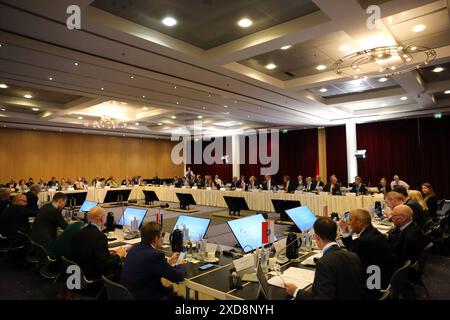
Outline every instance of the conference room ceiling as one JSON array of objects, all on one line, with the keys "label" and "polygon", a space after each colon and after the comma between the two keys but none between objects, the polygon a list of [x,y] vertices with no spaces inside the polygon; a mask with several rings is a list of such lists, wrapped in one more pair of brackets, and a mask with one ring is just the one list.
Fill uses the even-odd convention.
[{"label": "conference room ceiling", "polygon": [[[86,130],[85,123],[109,115],[127,122],[128,126],[115,132],[163,137],[184,129],[193,130],[195,121],[211,134],[234,134],[260,128],[298,129],[338,125],[351,120],[359,123],[392,119],[429,116],[437,112],[447,114],[450,110],[449,97],[450,79],[450,26],[447,1],[413,0],[374,1],[356,0],[337,1],[327,0],[299,1],[270,0],[256,1],[188,1],[146,1],[66,0],[54,1],[0,0],[0,125],[35,125]],[[399,75],[381,78],[340,76],[333,72],[333,62],[353,52],[384,45],[407,45],[428,46],[436,50],[437,58],[426,67]],[[67,7],[75,3],[81,7],[81,30],[69,30],[66,25]],[[380,5],[382,18],[380,29],[367,29],[367,5]],[[254,22],[245,28],[237,24],[244,17]],[[170,27],[161,22],[169,16],[178,22]],[[411,31],[421,25],[420,32]],[[32,98],[23,98],[28,93]]]}]

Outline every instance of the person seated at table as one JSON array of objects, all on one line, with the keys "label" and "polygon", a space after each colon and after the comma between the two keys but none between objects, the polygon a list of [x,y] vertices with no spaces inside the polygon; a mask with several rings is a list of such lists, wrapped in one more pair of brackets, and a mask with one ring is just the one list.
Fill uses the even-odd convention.
[{"label": "person seated at table", "polygon": [[264,181],[262,185],[262,190],[269,191],[271,191],[275,186],[276,188],[276,183],[273,181],[271,176],[269,175],[265,175],[264,177]]},{"label": "person seated at table", "polygon": [[55,177],[52,177],[50,181],[47,184],[49,188],[53,187],[57,187],[57,186],[59,183],[56,179]]},{"label": "person seated at table", "polygon": [[10,182],[6,183],[6,187],[7,187],[11,190],[15,191],[18,185],[13,178],[12,180],[11,178]]},{"label": "person seated at table", "polygon": [[21,179],[16,187],[16,191],[19,193],[24,193],[28,188],[26,184],[24,179]]},{"label": "person seated at table", "polygon": [[121,266],[121,260],[126,254],[125,248],[121,247],[114,253],[109,253],[107,236],[102,231],[106,221],[107,216],[104,208],[97,206],[90,209],[88,216],[88,224],[73,235],[70,246],[71,257],[80,267],[88,280],[100,279],[102,275],[117,280],[119,279]]},{"label": "person seated at table", "polygon": [[53,197],[52,202],[48,203],[41,207],[37,214],[32,226],[31,239],[35,242],[49,248],[52,242],[56,238],[57,234],[57,228],[66,229],[67,223],[63,217],[62,210],[66,204],[68,198],[67,195],[61,192],[57,192]]},{"label": "person seated at table", "polygon": [[91,186],[96,187],[97,187],[99,182],[100,182],[100,177],[98,176],[94,178],[91,183]]},{"label": "person seated at table", "polygon": [[290,182],[290,177],[287,175],[286,174],[283,178],[283,190],[288,193],[291,193],[295,191],[296,187],[293,183]]},{"label": "person seated at table", "polygon": [[192,170],[191,171],[191,167],[187,167],[187,169],[184,176],[189,180],[194,180],[195,175],[194,174]]},{"label": "person seated at table", "polygon": [[394,190],[395,187],[397,187],[401,186],[405,188],[405,189],[409,189],[411,187],[404,181],[400,180],[399,176],[398,175],[394,175],[393,180],[390,184],[391,188],[391,190]]},{"label": "person seated at table", "polygon": [[38,184],[33,184],[30,188],[30,190],[26,193],[27,203],[28,203],[26,207],[31,210],[36,211],[40,210],[39,209],[38,202],[39,204],[39,198],[38,196],[41,191],[41,186]]},{"label": "person seated at table", "polygon": [[422,227],[426,219],[426,217],[418,202],[408,197],[408,192],[405,188],[400,186],[395,188],[395,189],[386,195],[386,202],[389,208],[394,209],[396,206],[404,204],[408,206],[412,209],[413,213],[413,219],[416,224],[420,227]]},{"label": "person seated at table", "polygon": [[249,190],[248,189],[248,186],[245,180],[245,175],[241,175],[240,179],[237,181],[237,185],[236,188],[240,188],[245,191]]},{"label": "person seated at table", "polygon": [[27,202],[27,197],[23,194],[19,194],[14,197],[11,205],[4,210],[0,217],[0,234],[7,237],[14,236],[20,231],[28,233],[30,231],[30,227],[29,218],[36,216],[36,211],[33,211],[26,208]]},{"label": "person seated at table", "polygon": [[59,190],[67,190],[69,186],[69,183],[65,180],[67,179],[61,178],[61,183],[59,187]]},{"label": "person seated at table", "polygon": [[85,185],[84,181],[82,177],[78,177],[74,184],[74,189],[77,190],[84,190]]},{"label": "person seated at table", "polygon": [[423,198],[428,208],[428,212],[431,217],[437,217],[437,207],[438,209],[437,197],[430,183],[423,183],[421,186],[421,190]]},{"label": "person seated at table", "polygon": [[316,262],[316,266],[314,280],[311,292],[297,288],[294,284],[286,283],[285,286],[287,292],[298,300],[361,300],[363,297],[363,282],[362,278],[363,272],[360,259],[357,254],[340,248],[335,241],[337,232],[337,224],[331,218],[325,217],[319,217],[313,225],[314,235],[317,245],[322,251],[323,256]]},{"label": "person seated at table", "polygon": [[32,179],[31,176],[26,184],[29,189],[34,183],[33,177]]},{"label": "person seated at table", "polygon": [[72,257],[71,246],[71,242],[75,234],[79,231],[86,226],[86,223],[82,221],[78,221],[73,223],[68,224],[63,233],[56,238],[51,244],[48,250],[53,256],[58,258],[63,256],[66,257]]},{"label": "person seated at table", "polygon": [[213,182],[215,186],[216,189],[220,189],[223,185],[223,183],[218,174],[216,174]]},{"label": "person seated at table", "polygon": [[144,299],[159,300],[180,299],[171,288],[165,287],[160,280],[163,278],[175,283],[180,282],[184,280],[184,260],[180,260],[178,266],[176,263],[180,253],[176,253],[167,259],[161,249],[163,243],[162,226],[155,222],[148,222],[141,227],[141,242],[131,248],[126,257],[121,275],[121,284],[128,288],[135,298],[139,300]]},{"label": "person seated at table", "polygon": [[249,182],[247,189],[249,190],[253,190],[258,189],[258,187],[257,180],[255,176],[251,176],[250,175]]},{"label": "person seated at table", "polygon": [[122,179],[121,185],[125,186],[129,186],[132,185],[132,182],[129,176],[127,176],[123,181]]},{"label": "person seated at table", "polygon": [[330,177],[329,183],[326,184],[323,189],[324,192],[328,192],[333,195],[341,195],[341,189],[340,191],[341,186],[338,182],[337,176],[334,175],[330,176]]},{"label": "person seated at table", "polygon": [[233,176],[232,179],[231,184],[231,188],[235,189],[235,188],[239,187],[236,185],[238,185],[238,181],[239,181],[237,176]]},{"label": "person seated at table", "polygon": [[[357,208],[350,211],[348,222],[341,220],[339,223],[342,233],[342,241],[346,248],[358,255],[362,263],[363,271],[366,271],[369,266],[374,265],[379,266],[381,273],[381,288],[385,289],[389,286],[389,281],[394,269],[394,259],[391,248],[385,236],[372,226],[370,212],[364,209]],[[377,298],[377,293],[369,290],[368,295],[371,298]],[[366,282],[369,273],[365,277],[364,282]],[[355,240],[351,235],[356,235]]]},{"label": "person seated at table", "polygon": [[38,183],[41,187],[41,190],[48,186],[47,182],[42,178],[40,178]]},{"label": "person seated at table", "polygon": [[307,192],[311,192],[315,190],[316,189],[316,185],[315,184],[312,180],[312,177],[306,177],[305,188],[303,189]]},{"label": "person seated at table", "polygon": [[429,212],[428,206],[424,200],[421,192],[417,190],[410,190],[409,189],[408,194],[409,199],[418,203],[421,210],[425,221],[430,217]]},{"label": "person seated at table", "polygon": [[204,183],[204,187],[207,188],[212,188],[213,186],[212,179],[211,181],[211,176],[209,175],[205,175]]},{"label": "person seated at table", "polygon": [[316,187],[315,188],[316,190],[320,190],[321,187],[323,190],[324,185],[325,185],[320,176],[318,175],[316,176],[315,185]]},{"label": "person seated at table", "polygon": [[194,182],[194,184],[192,184],[198,188],[204,188],[205,186],[205,180],[203,180],[201,175],[199,174],[195,177]]},{"label": "person seated at table", "polygon": [[357,176],[356,175],[354,183],[352,185],[351,191],[352,193],[356,193],[357,195],[362,194],[367,194],[368,190],[366,186],[362,181],[361,177]]},{"label": "person seated at table", "polygon": [[2,213],[9,205],[10,203],[10,193],[8,188],[1,188],[0,191],[0,217]]},{"label": "person seated at table", "polygon": [[173,180],[173,184],[175,188],[181,188],[182,184],[182,180],[177,176],[175,176]]},{"label": "person seated at table", "polygon": [[305,182],[304,183],[303,177],[302,175],[298,175],[296,184],[295,189],[298,190],[303,190]]},{"label": "person seated at table", "polygon": [[394,208],[391,214],[391,219],[396,227],[394,231],[388,235],[388,241],[391,245],[395,260],[396,268],[403,266],[406,261],[410,260],[413,265],[419,258],[425,244],[422,232],[418,226],[413,220],[413,211],[409,206],[402,204]]},{"label": "person seated at table", "polygon": [[386,183],[388,182],[387,181],[385,177],[382,177],[378,185],[378,192],[381,193],[386,194],[391,191],[392,191],[390,185]]},{"label": "person seated at table", "polygon": [[111,176],[106,180],[105,185],[108,186],[112,187],[116,185],[117,185],[117,183],[114,178],[115,177]]}]

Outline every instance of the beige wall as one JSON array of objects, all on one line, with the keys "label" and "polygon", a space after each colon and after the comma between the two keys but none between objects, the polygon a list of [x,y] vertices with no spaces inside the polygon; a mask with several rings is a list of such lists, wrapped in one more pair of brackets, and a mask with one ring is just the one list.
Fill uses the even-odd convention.
[{"label": "beige wall", "polygon": [[0,182],[4,183],[13,178],[17,181],[22,178],[28,179],[28,177],[49,179],[53,175],[60,179],[61,177],[74,179],[78,176],[85,176],[89,181],[96,175],[105,177],[112,175],[118,180],[128,176],[140,175],[145,178],[151,178],[157,173],[160,178],[167,178],[183,174],[183,165],[173,165],[170,157],[172,147],[176,143],[168,140],[131,138],[82,134],[61,133],[8,129],[0,129]]}]

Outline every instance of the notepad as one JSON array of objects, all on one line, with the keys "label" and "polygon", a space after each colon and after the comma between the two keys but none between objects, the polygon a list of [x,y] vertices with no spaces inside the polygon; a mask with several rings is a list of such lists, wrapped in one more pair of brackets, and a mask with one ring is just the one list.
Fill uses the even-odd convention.
[{"label": "notepad", "polygon": [[315,271],[301,268],[291,267],[285,271],[282,275],[275,276],[268,280],[268,283],[275,286],[283,288],[285,287],[285,283],[291,283],[295,285],[300,289],[303,289],[312,284],[314,280]]}]

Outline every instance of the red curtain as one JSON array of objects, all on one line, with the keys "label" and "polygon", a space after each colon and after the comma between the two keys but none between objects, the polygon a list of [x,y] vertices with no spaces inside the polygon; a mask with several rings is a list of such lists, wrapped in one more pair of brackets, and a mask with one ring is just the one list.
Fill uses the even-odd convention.
[{"label": "red curtain", "polygon": [[346,144],[346,133],[345,126],[337,126],[333,127],[326,127],[325,131],[326,135],[326,149],[327,173],[328,177],[322,177],[322,181],[327,182],[330,176],[334,174],[336,175],[338,179],[343,185],[347,185],[348,181],[347,176],[347,167]]}]

